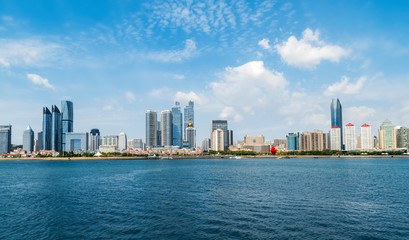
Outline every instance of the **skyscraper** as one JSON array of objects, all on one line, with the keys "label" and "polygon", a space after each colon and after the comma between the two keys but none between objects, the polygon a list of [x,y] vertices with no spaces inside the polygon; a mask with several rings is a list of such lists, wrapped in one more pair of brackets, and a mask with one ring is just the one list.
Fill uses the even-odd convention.
[{"label": "skyscraper", "polygon": [[395,127],[391,121],[389,120],[385,120],[380,127],[379,132],[379,137],[380,149],[395,149],[396,147],[396,142]]},{"label": "skyscraper", "polygon": [[333,126],[330,131],[330,138],[331,150],[341,150],[341,131],[340,127],[336,126]]},{"label": "skyscraper", "polygon": [[233,130],[227,130],[227,146],[230,146],[234,144],[233,134]]},{"label": "skyscraper", "polygon": [[52,142],[51,144],[52,138],[52,115],[50,111],[47,107],[44,107],[43,110],[43,114],[42,135],[42,150],[51,150],[52,148]]},{"label": "skyscraper", "polygon": [[123,130],[119,135],[118,142],[118,147],[119,151],[122,151],[127,149],[127,136]]},{"label": "skyscraper", "polygon": [[173,123],[172,112],[169,110],[165,110],[161,112],[161,145],[164,146],[172,146],[173,135],[172,132],[172,121]]},{"label": "skyscraper", "polygon": [[28,152],[33,152],[34,150],[34,133],[30,125],[26,128],[26,129],[23,134],[23,150],[27,151]]},{"label": "skyscraper", "polygon": [[355,126],[351,123],[350,123],[345,126],[345,150],[349,151],[354,150],[356,150],[356,131]]},{"label": "skyscraper", "polygon": [[62,102],[61,100],[61,121],[62,121],[61,125],[62,131],[62,151],[66,151],[65,148],[66,141],[65,140],[65,134],[69,132],[73,132],[73,103],[70,101],[63,100]]},{"label": "skyscraper", "polygon": [[43,132],[41,131],[37,133],[37,147],[35,151],[39,151],[43,149]]},{"label": "skyscraper", "polygon": [[409,147],[409,129],[406,127],[400,127],[400,128],[396,130],[396,144],[397,148],[404,148],[408,149]]},{"label": "skyscraper", "polygon": [[6,154],[10,152],[11,152],[11,146],[12,146],[11,142],[12,126],[10,125],[0,125],[0,154]]},{"label": "skyscraper", "polygon": [[287,136],[287,149],[290,151],[295,151],[299,150],[299,140],[300,134],[298,133],[289,133]]},{"label": "skyscraper", "polygon": [[157,116],[157,112],[152,110],[147,110],[146,113],[146,144],[148,148],[152,148],[156,146],[157,146],[157,130],[158,128],[157,123],[158,125]]},{"label": "skyscraper", "polygon": [[98,151],[99,147],[101,144],[101,138],[99,129],[91,129],[90,134],[90,142],[89,146],[91,151]]},{"label": "skyscraper", "polygon": [[172,111],[173,121],[172,126],[173,130],[173,145],[176,146],[180,146],[181,149],[183,146],[183,142],[182,115],[180,104],[180,103],[176,101],[174,107],[172,107]]},{"label": "skyscraper", "polygon": [[60,152],[62,149],[62,137],[61,118],[61,114],[57,106],[53,105],[52,108],[52,117],[51,126],[52,124],[51,131],[51,149],[55,151]]},{"label": "skyscraper", "polygon": [[225,149],[225,144],[224,146],[225,141],[224,136],[225,138],[225,134],[223,129],[219,128],[218,128],[214,130],[211,135],[211,150],[216,151],[224,151]]},{"label": "skyscraper", "polygon": [[[189,101],[187,106],[184,109],[184,122],[183,131],[185,135],[185,131],[189,122],[190,119],[192,123],[194,126],[194,103],[193,101]],[[185,141],[186,139],[186,134],[184,137]]]},{"label": "skyscraper", "polygon": [[[211,134],[217,129],[219,128],[223,130],[224,138],[223,136],[224,144],[224,149],[227,149],[229,147],[228,142],[228,124],[227,120],[212,120],[211,123]],[[212,145],[213,147],[213,142]],[[213,138],[212,139],[213,141]]]},{"label": "skyscraper", "polygon": [[339,100],[340,99],[332,99],[332,102],[330,107],[331,113],[331,127],[332,127],[336,126],[340,128],[341,149],[343,149],[343,133],[342,114],[342,106]]},{"label": "skyscraper", "polygon": [[367,124],[363,124],[360,129],[360,143],[361,147],[359,147],[363,150],[369,150],[373,149],[374,143],[373,137],[372,135],[371,126]]},{"label": "skyscraper", "polygon": [[191,150],[192,149],[196,148],[196,130],[193,126],[192,122],[190,120],[186,129],[186,141],[188,142],[188,146]]}]

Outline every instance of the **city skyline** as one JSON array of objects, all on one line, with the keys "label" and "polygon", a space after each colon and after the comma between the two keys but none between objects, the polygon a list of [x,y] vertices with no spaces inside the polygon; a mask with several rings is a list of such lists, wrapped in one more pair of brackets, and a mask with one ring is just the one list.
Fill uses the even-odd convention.
[{"label": "city skyline", "polygon": [[267,139],[282,138],[289,132],[330,128],[327,106],[329,98],[338,97],[344,106],[343,120],[358,125],[370,123],[374,135],[386,118],[403,126],[409,126],[408,87],[409,76],[405,64],[409,57],[409,52],[406,41],[408,35],[401,23],[408,21],[408,2],[398,2],[346,1],[331,3],[324,1],[249,2],[241,1],[205,1],[201,4],[182,1],[159,4],[155,2],[101,2],[96,9],[92,3],[76,1],[53,3],[45,1],[41,3],[0,1],[0,108],[1,124],[13,124],[13,144],[22,144],[22,132],[30,125],[36,134],[42,129],[41,108],[65,99],[76,103],[75,131],[87,131],[98,127],[103,135],[117,134],[123,129],[129,137],[144,139],[145,109],[170,109],[176,100],[185,107],[191,99],[196,103],[194,125],[197,130],[197,143],[209,137],[208,124],[212,119],[225,119],[229,121],[229,127],[234,130],[235,139],[240,139],[247,134],[253,135],[264,134]]}]

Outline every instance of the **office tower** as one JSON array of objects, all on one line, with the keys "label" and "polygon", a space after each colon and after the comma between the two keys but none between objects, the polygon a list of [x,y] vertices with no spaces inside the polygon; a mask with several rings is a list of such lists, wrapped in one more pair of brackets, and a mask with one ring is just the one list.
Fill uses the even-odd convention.
[{"label": "office tower", "polygon": [[311,140],[312,142],[311,147],[312,151],[323,151],[324,149],[324,138],[323,131],[319,130],[314,130],[313,134],[312,132],[311,135]]},{"label": "office tower", "polygon": [[186,140],[188,143],[188,148],[192,149],[196,148],[196,130],[193,126],[192,122],[190,120],[186,129]]},{"label": "office tower", "polygon": [[98,151],[99,147],[101,144],[101,138],[99,129],[91,129],[89,139],[90,137],[89,149],[92,151]]},{"label": "office tower", "polygon": [[162,138],[161,129],[161,125],[160,121],[158,121],[157,126],[157,135],[156,133],[157,139],[157,146],[163,146],[161,145],[162,143]]},{"label": "office tower", "polygon": [[396,142],[395,127],[390,120],[385,120],[380,127],[379,132],[379,139],[380,149],[395,149],[396,147]]},{"label": "office tower", "polygon": [[37,133],[37,145],[36,145],[37,147],[35,151],[39,151],[43,149],[43,132],[41,131]]},{"label": "office tower", "polygon": [[144,150],[144,145],[142,139],[133,139],[128,141],[128,148],[142,150]]},{"label": "office tower", "polygon": [[69,132],[73,132],[73,103],[70,101],[63,100],[62,102],[61,100],[61,116],[62,140],[62,151],[66,151],[65,148],[65,142],[66,144],[65,138],[65,134]]},{"label": "office tower", "polygon": [[355,126],[351,123],[350,123],[345,126],[345,150],[350,151],[355,150],[357,149],[356,144],[356,130]]},{"label": "office tower", "polygon": [[60,152],[62,149],[62,137],[61,118],[61,114],[57,106],[53,105],[52,108],[51,135],[51,149],[57,152]]},{"label": "office tower", "polygon": [[30,125],[26,128],[26,129],[23,134],[23,150],[27,151],[28,152],[33,152],[34,150],[34,133]]},{"label": "office tower", "polygon": [[211,143],[210,138],[207,138],[203,140],[202,143],[202,151],[204,152],[208,152],[211,148]]},{"label": "office tower", "polygon": [[86,151],[88,150],[89,134],[87,133],[83,133],[67,132],[66,135],[66,151]]},{"label": "office tower", "polygon": [[219,128],[218,128],[214,130],[211,135],[212,136],[211,141],[211,149],[214,151],[224,151],[225,149],[225,134],[223,129]]},{"label": "office tower", "polygon": [[157,135],[158,125],[157,116],[157,112],[152,110],[147,110],[146,113],[146,144],[148,148],[152,148],[157,146]]},{"label": "office tower", "polygon": [[299,149],[299,140],[300,134],[298,133],[290,133],[286,136],[287,140],[287,149],[290,151],[298,151]]},{"label": "office tower", "polygon": [[119,135],[118,143],[118,147],[119,151],[122,151],[127,149],[127,136],[124,132],[123,130]]},{"label": "office tower", "polygon": [[369,150],[373,149],[373,138],[372,133],[371,126],[367,124],[363,124],[360,129],[360,149],[365,150]]},{"label": "office tower", "polygon": [[312,146],[313,144],[312,137],[312,133],[308,132],[303,132],[300,136],[300,150],[303,151],[311,151],[313,150]]},{"label": "office tower", "polygon": [[[187,106],[184,109],[184,124],[183,129],[184,135],[188,124],[188,123],[190,119],[192,123],[194,126],[194,103],[193,101],[189,101]],[[185,141],[186,139],[186,134],[184,137]]]},{"label": "office tower", "polygon": [[[228,144],[228,124],[227,120],[212,120],[211,123],[211,134],[217,129],[219,128],[223,130],[224,136],[223,138],[225,142],[224,143],[224,149],[227,149],[229,145]],[[213,142],[212,145],[213,147]]]},{"label": "office tower", "polygon": [[330,148],[330,134],[328,133],[323,133],[323,149],[325,150],[329,150]]},{"label": "office tower", "polygon": [[172,121],[173,123],[172,112],[169,110],[165,110],[161,112],[161,127],[160,125],[161,131],[161,145],[164,146],[172,146],[173,135],[172,132]]},{"label": "office tower", "polygon": [[0,125],[0,154],[6,154],[11,152],[11,148],[12,146],[11,142],[12,126],[10,125]]},{"label": "office tower", "polygon": [[409,129],[406,127],[400,127],[396,132],[396,142],[397,148],[409,148]]},{"label": "office tower", "polygon": [[337,126],[333,126],[330,131],[330,142],[331,146],[330,149],[333,150],[341,150],[341,128]]},{"label": "office tower", "polygon": [[172,107],[172,114],[173,120],[172,124],[173,138],[173,145],[175,146],[179,146],[181,149],[183,146],[183,123],[182,114],[181,110],[180,103],[176,101],[174,107]]},{"label": "office tower", "polygon": [[230,146],[234,144],[233,134],[233,130],[227,130],[227,146]]},{"label": "office tower", "polygon": [[36,152],[41,150],[41,149],[40,146],[41,148],[40,143],[42,141],[37,140],[39,139],[34,139],[34,151]]},{"label": "office tower", "polygon": [[43,110],[43,116],[42,133],[43,131],[42,137],[43,135],[42,142],[42,150],[51,150],[52,148],[52,115],[50,111],[47,107],[44,107]]},{"label": "office tower", "polygon": [[344,142],[343,141],[343,133],[342,114],[342,107],[340,102],[339,99],[332,99],[332,102],[330,107],[331,111],[331,127],[338,126],[340,129],[341,145],[341,149],[345,149],[343,147]]}]

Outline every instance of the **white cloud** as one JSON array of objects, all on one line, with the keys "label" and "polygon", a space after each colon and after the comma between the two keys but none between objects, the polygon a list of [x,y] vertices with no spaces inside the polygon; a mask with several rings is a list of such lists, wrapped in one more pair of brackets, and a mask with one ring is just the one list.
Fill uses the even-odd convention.
[{"label": "white cloud", "polygon": [[158,89],[153,89],[149,94],[151,97],[163,99],[170,98],[172,94],[170,89],[167,87],[163,87]]},{"label": "white cloud", "polygon": [[156,61],[169,62],[179,62],[183,60],[194,56],[198,54],[196,43],[191,39],[187,39],[185,42],[185,48],[181,50],[174,50],[158,52],[154,52],[146,55],[145,57]]},{"label": "white cloud", "polygon": [[27,74],[27,76],[31,81],[32,82],[37,85],[43,86],[47,88],[55,90],[55,87],[49,83],[49,80],[40,76],[36,74]]},{"label": "white cloud", "polygon": [[179,91],[178,91],[175,96],[174,99],[176,101],[178,101],[184,104],[188,103],[188,101],[193,101],[199,105],[204,104],[205,101],[203,97],[201,97],[197,94],[195,92],[191,91],[187,93]]},{"label": "white cloud", "polygon": [[23,40],[7,39],[0,39],[0,65],[7,67],[16,65],[31,66],[41,66],[47,63],[57,59],[61,58],[62,47],[58,44],[45,42],[37,39],[27,39]]},{"label": "white cloud", "polygon": [[136,100],[136,98],[133,92],[129,91],[126,91],[125,96],[129,103],[130,102],[135,102]]},{"label": "white cloud", "polygon": [[267,50],[272,48],[271,47],[269,44],[269,40],[265,38],[264,38],[258,42],[258,46],[259,45],[263,48]]},{"label": "white cloud", "polygon": [[373,123],[376,111],[375,109],[368,107],[364,106],[360,106],[358,107],[350,107],[345,109],[344,118],[345,119],[354,124],[357,125],[365,123]]},{"label": "white cloud", "polygon": [[179,80],[185,79],[185,76],[184,75],[176,74],[175,74],[174,73],[173,78]]},{"label": "white cloud", "polygon": [[327,88],[324,94],[327,96],[341,95],[342,94],[350,95],[359,93],[367,79],[365,76],[361,77],[354,83],[349,83],[350,79],[348,77],[344,76],[343,76],[340,81],[335,83]]},{"label": "white cloud", "polygon": [[243,120],[243,117],[238,113],[237,112],[233,107],[227,107],[229,106],[225,107],[224,107],[219,116],[222,119],[230,119],[235,122],[239,122]]},{"label": "white cloud", "polygon": [[332,62],[339,62],[340,58],[344,57],[349,55],[349,51],[339,46],[326,44],[322,41],[319,40],[319,32],[317,29],[314,33],[311,29],[307,28],[303,33],[303,37],[299,40],[294,36],[289,37],[288,40],[280,44],[274,45],[280,55],[283,61],[290,65],[308,69],[313,69],[315,66],[320,64],[322,60],[328,60]]}]

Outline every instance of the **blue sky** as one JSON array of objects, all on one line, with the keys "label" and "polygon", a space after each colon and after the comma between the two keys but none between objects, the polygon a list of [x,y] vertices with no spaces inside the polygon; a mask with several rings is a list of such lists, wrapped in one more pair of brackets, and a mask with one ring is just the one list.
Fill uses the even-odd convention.
[{"label": "blue sky", "polygon": [[210,135],[210,119],[227,119],[237,141],[247,135],[265,134],[266,139],[285,138],[286,133],[296,131],[329,130],[330,120],[329,104],[334,96],[340,98],[344,111],[344,124],[351,122],[357,126],[367,123],[373,126],[373,134],[386,117],[397,125],[409,126],[409,27],[409,5],[406,1],[145,1],[0,1],[0,124],[13,124],[13,143],[21,145],[23,131],[29,123],[36,133],[41,130],[42,107],[60,103],[63,98],[74,101],[74,131],[88,131],[92,128],[100,128],[102,135],[117,134],[123,129],[130,138],[145,138],[145,110],[150,109],[160,111],[171,108],[177,99],[184,107],[189,99],[195,100],[195,124],[199,144]]}]

